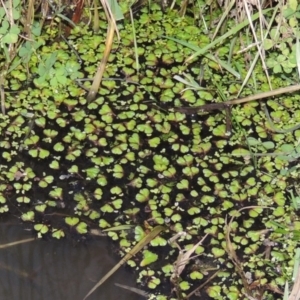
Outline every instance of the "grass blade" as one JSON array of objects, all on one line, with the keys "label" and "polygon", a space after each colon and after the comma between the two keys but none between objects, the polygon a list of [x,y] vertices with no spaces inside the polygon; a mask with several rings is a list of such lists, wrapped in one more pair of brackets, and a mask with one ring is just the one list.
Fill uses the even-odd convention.
[{"label": "grass blade", "polygon": [[153,229],[150,233],[143,237],[116,265],[103,277],[101,279],[88,293],[84,298],[84,300],[86,299],[100,286],[112,275],[125,263],[141,250],[146,245],[150,242],[162,231],[166,229],[166,227],[162,226],[159,225],[154,228]]},{"label": "grass blade", "polygon": [[115,285],[119,287],[130,291],[137,294],[142,296],[146,298],[149,296],[148,293],[140,289],[131,287],[126,285],[115,283]]},{"label": "grass blade", "polygon": [[[293,273],[293,277],[292,279],[294,282],[293,288],[289,296],[288,300],[298,300],[300,297],[300,274],[299,270],[300,262],[300,248],[297,248],[296,250],[294,268]],[[286,296],[286,293],[285,294]]]},{"label": "grass blade", "polygon": [[[225,34],[215,40],[203,48],[198,47],[194,45],[192,45],[187,42],[182,41],[171,37],[163,36],[164,37],[168,39],[172,40],[190,48],[191,49],[196,51],[194,54],[187,58],[186,63],[187,63],[196,57],[202,55],[206,55],[208,51],[218,44],[220,44],[224,41],[230,36],[235,34],[245,27],[249,25],[249,20],[245,20],[239,24],[234,27]],[[255,13],[251,18],[252,22],[259,18],[260,14],[260,13]],[[270,9],[263,10],[262,13],[266,14],[272,10],[274,9],[272,8],[268,8]]]},{"label": "grass blade", "polygon": [[0,245],[0,249],[3,249],[14,246],[25,243],[30,242],[35,240],[35,238],[30,238],[26,239],[13,242],[6,244]]}]

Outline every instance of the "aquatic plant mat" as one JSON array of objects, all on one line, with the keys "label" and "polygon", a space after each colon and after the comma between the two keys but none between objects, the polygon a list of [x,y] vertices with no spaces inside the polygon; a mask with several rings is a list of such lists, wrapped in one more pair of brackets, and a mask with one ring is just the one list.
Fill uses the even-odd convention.
[{"label": "aquatic plant mat", "polygon": [[[243,32],[240,37],[230,36],[208,48],[207,52],[185,62],[199,48],[204,48],[212,42],[207,30],[223,12],[217,6],[205,15],[197,5],[194,13],[201,17],[201,22],[190,13],[180,18],[176,10],[163,11],[159,4],[150,2],[134,16],[135,40],[132,31],[132,21],[126,19],[118,24],[120,40],[115,36],[100,88],[95,100],[87,102],[86,98],[104,51],[108,23],[100,20],[100,32],[96,34],[86,25],[80,24],[72,30],[67,38],[61,36],[55,19],[45,24],[43,31],[33,31],[33,36],[18,46],[14,60],[8,62],[3,53],[0,59],[6,63],[6,73],[2,75],[1,100],[6,112],[0,115],[1,140],[0,211],[3,216],[11,214],[30,225],[38,238],[88,238],[91,233],[104,234],[103,229],[114,242],[113,248],[135,272],[139,289],[149,294],[149,299],[187,299],[198,296],[202,299],[282,299],[286,282],[291,290],[296,247],[300,237],[299,205],[300,99],[297,83],[296,38],[283,30],[279,32],[279,38],[286,37],[277,48],[274,31],[271,48],[266,46],[266,60],[273,92],[285,87],[284,93],[269,95],[260,101],[234,102],[239,94],[239,98],[258,95],[271,90],[260,62],[255,65],[246,85],[240,78],[245,78],[258,49],[249,46],[251,34]],[[144,238],[149,244],[129,257],[128,253]],[[164,230],[150,240],[146,236],[157,226],[164,226]],[[226,27],[231,28],[237,25],[234,20],[226,20]],[[267,10],[264,15],[270,19],[273,10]],[[4,47],[9,44],[2,40]]]}]

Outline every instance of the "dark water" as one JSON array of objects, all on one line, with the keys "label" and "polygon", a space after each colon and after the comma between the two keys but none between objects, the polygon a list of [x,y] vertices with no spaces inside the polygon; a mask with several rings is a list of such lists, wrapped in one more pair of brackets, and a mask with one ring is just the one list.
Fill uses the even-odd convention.
[{"label": "dark water", "polygon": [[[65,240],[59,241],[54,240],[48,241],[37,240],[26,243],[13,246],[0,250],[0,300],[54,300],[78,300],[82,299],[101,277],[117,263],[117,258],[109,254],[110,252],[110,247],[106,239],[101,237],[83,244]],[[113,283],[118,283],[135,287],[134,279],[132,274],[121,268],[107,282],[91,295],[88,299],[109,300],[123,300],[121,299],[141,300],[145,298],[129,291],[116,287]],[[32,237],[31,233],[24,230],[24,225],[16,224],[0,224],[0,245],[10,243],[15,241],[27,239]]]}]

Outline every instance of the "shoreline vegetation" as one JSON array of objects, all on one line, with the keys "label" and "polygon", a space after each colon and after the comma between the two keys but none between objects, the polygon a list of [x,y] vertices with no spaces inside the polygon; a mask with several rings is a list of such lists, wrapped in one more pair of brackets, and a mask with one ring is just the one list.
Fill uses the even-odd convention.
[{"label": "shoreline vegetation", "polygon": [[[132,287],[134,291],[156,300],[214,299],[282,299],[295,300],[299,298],[299,248],[300,230],[299,209],[300,205],[299,170],[300,137],[299,32],[300,7],[296,1],[261,3],[256,5],[243,1],[175,1],[171,2],[141,1],[134,3],[123,1],[36,1],[8,0],[0,6],[0,45],[3,50],[0,56],[1,139],[0,212],[3,218],[15,216],[31,228],[35,237],[43,239],[74,239],[78,241],[88,238],[91,232],[111,237],[113,247],[122,259],[109,273],[108,277],[125,263],[131,267],[137,279],[137,287]],[[88,294],[100,292],[104,276]]]}]

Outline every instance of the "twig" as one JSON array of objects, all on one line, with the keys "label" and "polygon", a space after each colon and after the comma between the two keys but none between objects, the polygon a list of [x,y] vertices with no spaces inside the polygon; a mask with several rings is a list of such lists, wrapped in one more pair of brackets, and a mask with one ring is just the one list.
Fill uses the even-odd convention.
[{"label": "twig", "polygon": [[281,88],[271,91],[264,92],[249,96],[237,99],[235,99],[219,103],[215,103],[205,104],[200,106],[190,107],[177,107],[170,109],[172,110],[181,112],[187,114],[193,114],[206,111],[218,110],[222,110],[228,108],[229,106],[244,103],[253,101],[257,100],[261,100],[266,98],[275,96],[287,93],[291,93],[300,90],[300,85],[294,85],[287,87]]},{"label": "twig", "polygon": [[185,297],[188,299],[193,295],[199,290],[200,290],[208,283],[217,276],[220,271],[219,269],[218,271],[217,271],[208,278],[205,282],[195,289]]}]

